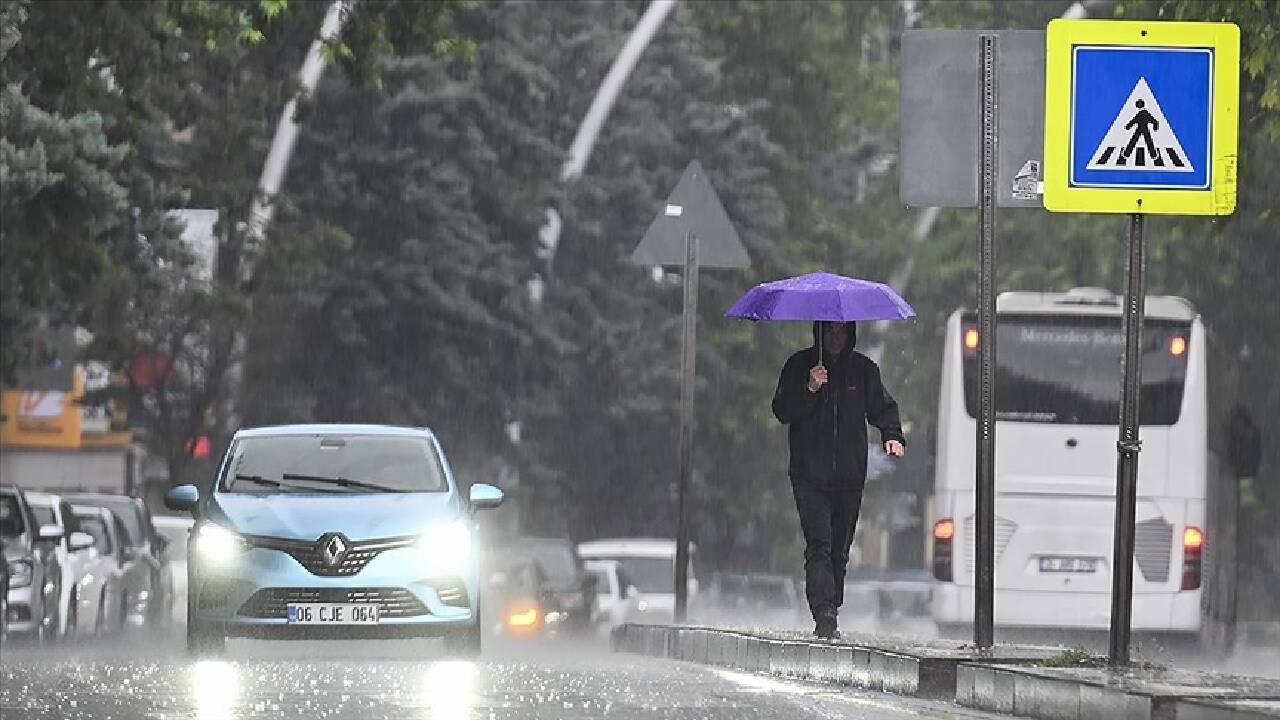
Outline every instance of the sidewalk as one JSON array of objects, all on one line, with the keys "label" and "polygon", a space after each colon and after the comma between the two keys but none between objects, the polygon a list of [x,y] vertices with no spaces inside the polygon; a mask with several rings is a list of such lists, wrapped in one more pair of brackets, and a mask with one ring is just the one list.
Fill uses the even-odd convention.
[{"label": "sidewalk", "polygon": [[612,637],[614,650],[741,669],[806,680],[835,683],[933,699],[952,700],[968,707],[1046,720],[1280,720],[1280,680],[1172,670],[1156,667],[1108,668],[1101,658],[1075,658],[1057,648],[1000,644],[985,652],[965,643],[944,640],[922,641],[883,636],[851,635],[830,643],[799,633],[686,626],[624,625]]}]

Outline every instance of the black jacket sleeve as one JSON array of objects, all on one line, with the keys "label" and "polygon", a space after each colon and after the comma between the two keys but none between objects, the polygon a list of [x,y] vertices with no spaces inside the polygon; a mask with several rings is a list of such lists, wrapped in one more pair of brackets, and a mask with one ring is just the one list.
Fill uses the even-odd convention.
[{"label": "black jacket sleeve", "polygon": [[901,425],[898,405],[885,387],[878,366],[873,362],[869,362],[866,410],[868,422],[880,430],[882,443],[894,440],[906,444]]},{"label": "black jacket sleeve", "polygon": [[818,393],[810,393],[807,386],[810,367],[805,367],[804,354],[798,353],[790,358],[783,367],[772,402],[772,408],[775,415],[781,423],[788,424],[801,420],[813,414],[820,405]]}]

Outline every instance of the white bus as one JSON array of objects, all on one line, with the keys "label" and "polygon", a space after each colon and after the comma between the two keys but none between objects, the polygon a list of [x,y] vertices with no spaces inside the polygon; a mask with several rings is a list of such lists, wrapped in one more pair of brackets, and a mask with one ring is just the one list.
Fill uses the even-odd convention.
[{"label": "white bus", "polygon": [[[1105,631],[1109,627],[1114,507],[1123,336],[1121,330],[1122,298],[1099,288],[1078,288],[1065,293],[1003,293],[997,303],[995,570],[995,624],[999,630]],[[1235,608],[1234,519],[1239,487],[1218,449],[1235,394],[1230,362],[1212,365],[1205,328],[1193,306],[1183,298],[1151,296],[1147,298],[1140,411],[1141,422],[1132,619],[1134,633],[1180,634],[1217,648],[1233,640]],[[979,402],[976,313],[958,309],[947,324],[939,404],[933,528],[933,618],[945,634],[970,634],[974,615],[976,418]]]}]

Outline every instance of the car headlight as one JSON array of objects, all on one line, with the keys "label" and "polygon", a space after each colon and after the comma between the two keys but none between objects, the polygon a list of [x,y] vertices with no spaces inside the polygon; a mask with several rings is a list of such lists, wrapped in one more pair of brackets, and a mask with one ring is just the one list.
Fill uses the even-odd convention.
[{"label": "car headlight", "polygon": [[471,529],[465,520],[456,520],[435,527],[422,535],[418,540],[417,547],[422,558],[422,567],[427,574],[433,576],[461,576],[470,568],[473,550]]},{"label": "car headlight", "polygon": [[235,533],[220,526],[212,524],[204,524],[199,527],[196,533],[194,542],[197,554],[200,558],[217,563],[228,561],[244,548],[244,543],[241,537]]},{"label": "car headlight", "polygon": [[9,563],[8,567],[10,587],[15,588],[22,588],[30,585],[33,578],[33,563],[28,560],[17,560]]}]

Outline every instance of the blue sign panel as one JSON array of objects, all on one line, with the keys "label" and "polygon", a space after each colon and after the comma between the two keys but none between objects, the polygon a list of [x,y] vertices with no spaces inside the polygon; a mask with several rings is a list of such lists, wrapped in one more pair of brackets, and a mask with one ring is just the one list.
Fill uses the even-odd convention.
[{"label": "blue sign panel", "polygon": [[1213,48],[1169,47],[1073,46],[1070,126],[1069,187],[1176,189],[1207,189],[1210,183],[1214,54]]}]

